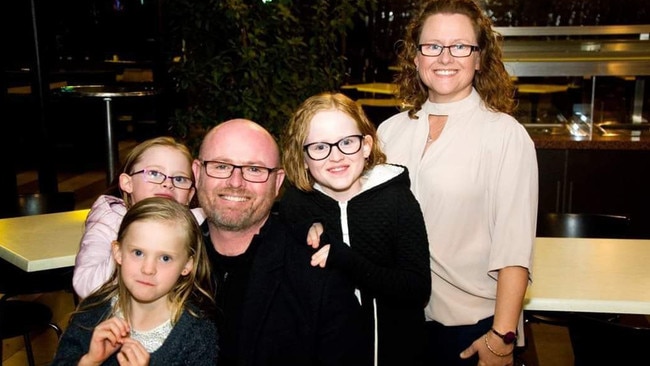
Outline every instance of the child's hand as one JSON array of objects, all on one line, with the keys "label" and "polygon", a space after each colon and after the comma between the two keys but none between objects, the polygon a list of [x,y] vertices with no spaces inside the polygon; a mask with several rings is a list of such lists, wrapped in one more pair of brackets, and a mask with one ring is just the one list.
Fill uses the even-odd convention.
[{"label": "child's hand", "polygon": [[318,266],[322,268],[324,268],[327,260],[330,247],[330,245],[328,244],[324,246],[314,254],[312,256],[311,261],[311,265],[315,267]]},{"label": "child's hand", "polygon": [[314,249],[318,249],[318,248],[320,244],[320,235],[323,233],[324,229],[321,223],[313,223],[308,232],[307,239],[307,244],[314,248]]},{"label": "child's hand", "polygon": [[126,338],[117,356],[118,361],[121,366],[145,366],[149,365],[150,355],[141,343],[135,340],[130,338]]},{"label": "child's hand", "polygon": [[79,365],[97,365],[103,363],[106,359],[120,348],[130,332],[130,328],[126,321],[117,317],[113,317],[102,322],[96,326],[93,332],[88,353],[81,358]]}]

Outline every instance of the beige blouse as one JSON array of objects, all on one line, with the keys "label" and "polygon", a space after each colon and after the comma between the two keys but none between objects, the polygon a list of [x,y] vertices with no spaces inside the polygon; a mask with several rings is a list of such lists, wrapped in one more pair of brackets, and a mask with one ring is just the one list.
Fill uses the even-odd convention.
[{"label": "beige blouse", "polygon": [[[379,139],[388,157],[388,162],[405,165],[409,168],[412,189],[422,208],[426,223],[431,255],[432,283],[432,294],[426,309],[427,318],[448,325],[469,325],[494,314],[495,308],[497,270],[507,266],[521,266],[530,269],[535,235],[538,194],[538,170],[534,144],[523,126],[507,114],[491,112],[485,108],[477,91],[473,90],[467,98],[457,102],[442,104],[426,103],[418,113],[418,119],[410,119],[404,111],[379,125]],[[425,150],[429,127],[428,114],[449,116],[439,137]]]}]

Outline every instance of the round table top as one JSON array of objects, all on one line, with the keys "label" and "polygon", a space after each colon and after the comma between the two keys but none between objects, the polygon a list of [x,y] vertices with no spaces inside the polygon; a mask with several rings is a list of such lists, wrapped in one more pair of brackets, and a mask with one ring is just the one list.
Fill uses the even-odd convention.
[{"label": "round table top", "polygon": [[152,96],[158,94],[158,90],[152,86],[117,86],[95,85],[74,85],[70,86],[61,87],[59,92],[63,95],[67,94],[79,96],[96,97],[104,97],[108,98],[113,97],[129,97]]}]

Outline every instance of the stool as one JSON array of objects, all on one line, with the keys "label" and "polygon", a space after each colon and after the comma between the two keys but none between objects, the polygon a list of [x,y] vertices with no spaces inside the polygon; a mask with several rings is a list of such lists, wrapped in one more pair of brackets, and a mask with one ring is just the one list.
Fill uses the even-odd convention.
[{"label": "stool", "polygon": [[[34,366],[35,364],[33,352],[31,344],[31,332],[42,330],[49,327],[55,331],[59,339],[62,331],[59,326],[52,322],[52,312],[50,308],[44,304],[32,301],[12,300],[8,300],[4,297],[0,299],[0,338],[2,340],[19,336],[23,336],[28,362],[30,366]],[[2,347],[0,347],[0,361],[2,358]]]},{"label": "stool", "polygon": [[68,95],[85,98],[101,98],[105,104],[105,137],[106,149],[107,185],[110,185],[115,177],[117,164],[119,159],[117,148],[117,141],[114,140],[111,103],[114,98],[122,99],[127,98],[150,97],[158,95],[161,92],[153,86],[131,85],[114,86],[100,85],[70,85],[60,89],[61,95]]},{"label": "stool", "polygon": [[39,193],[19,195],[17,201],[17,216],[24,216],[69,211],[75,210],[75,201],[74,192],[58,192],[47,194]]}]

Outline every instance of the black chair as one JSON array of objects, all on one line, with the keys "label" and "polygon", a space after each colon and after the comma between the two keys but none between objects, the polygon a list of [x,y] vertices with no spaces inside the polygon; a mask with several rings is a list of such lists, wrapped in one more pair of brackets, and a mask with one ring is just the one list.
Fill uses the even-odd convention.
[{"label": "black chair", "polygon": [[[38,302],[18,299],[20,295],[32,294],[63,290],[72,291],[72,268],[67,268],[34,272],[26,272],[5,261],[0,259],[0,332],[0,340],[23,336],[29,366],[35,366],[34,357],[31,344],[31,334],[36,331],[40,331],[49,328],[53,329],[59,338],[62,333],[61,328],[52,321],[53,313],[47,305]],[[71,192],[62,194],[48,195],[43,194],[23,195],[19,196],[17,202],[17,210],[20,216],[67,211],[74,210],[74,196]],[[2,358],[2,347],[0,347],[0,361]],[[74,296],[75,304],[78,299]]]},{"label": "black chair", "polygon": [[645,316],[639,315],[584,314],[577,313],[572,316],[569,325],[569,332],[574,355],[574,366],[601,365],[624,365],[643,364],[648,361],[647,348],[650,344],[650,324]]},{"label": "black chair", "polygon": [[567,213],[563,214],[551,213],[539,215],[537,222],[537,237],[571,237],[594,238],[627,238],[630,228],[630,218],[625,216],[598,214],[583,214]]},{"label": "black chair", "polygon": [[[600,214],[552,213],[548,213],[538,215],[536,237],[543,237],[603,238],[626,238],[630,230],[630,219],[625,216]],[[526,329],[530,329],[530,323],[538,323],[566,327],[568,328],[576,313],[549,311],[540,311],[524,310],[524,318]],[[616,318],[617,314],[602,314],[602,317]],[[531,335],[528,340],[533,342]],[[592,314],[595,316],[601,316],[598,314]],[[528,330],[526,334],[532,334]]]},{"label": "black chair", "polygon": [[[0,338],[1,340],[22,336],[23,338],[29,366],[34,366],[35,362],[31,342],[31,334],[36,331],[40,331],[49,327],[56,332],[57,337],[61,336],[62,330],[56,323],[52,322],[53,315],[51,309],[44,304],[33,301],[15,300],[9,299],[5,296],[0,299]],[[0,347],[0,361],[2,358],[2,347]]]}]

